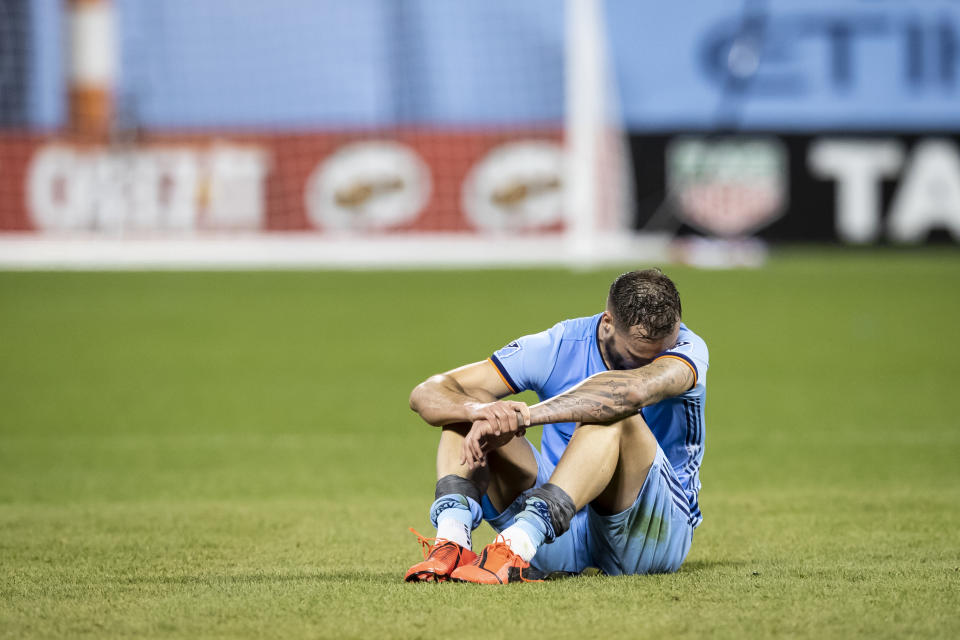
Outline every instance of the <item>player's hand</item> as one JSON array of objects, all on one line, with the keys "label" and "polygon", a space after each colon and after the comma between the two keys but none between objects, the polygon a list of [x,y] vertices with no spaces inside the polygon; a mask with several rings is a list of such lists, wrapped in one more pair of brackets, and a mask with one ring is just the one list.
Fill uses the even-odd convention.
[{"label": "player's hand", "polygon": [[487,403],[473,402],[465,404],[468,414],[468,418],[471,422],[486,421],[493,428],[492,435],[499,436],[504,433],[515,433],[519,430],[530,426],[530,413],[529,408],[525,403],[517,401],[496,401]]},{"label": "player's hand", "polygon": [[476,420],[472,425],[470,430],[464,440],[461,453],[461,464],[465,465],[472,470],[486,465],[486,453],[490,448],[487,439],[493,437],[493,426],[486,420]]},{"label": "player's hand", "polygon": [[516,432],[501,432],[498,436],[494,431],[493,425],[484,419],[474,422],[462,445],[460,464],[466,465],[472,470],[486,465],[486,454],[504,445],[515,437],[523,437],[526,431],[526,427],[520,427]]}]

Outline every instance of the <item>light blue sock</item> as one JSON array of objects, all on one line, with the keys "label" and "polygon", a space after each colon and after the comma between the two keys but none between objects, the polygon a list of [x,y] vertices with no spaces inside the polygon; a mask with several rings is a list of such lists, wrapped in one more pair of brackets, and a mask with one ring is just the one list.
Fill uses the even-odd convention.
[{"label": "light blue sock", "polygon": [[474,500],[460,494],[449,494],[440,497],[432,504],[430,512],[431,521],[437,529],[437,538],[441,538],[455,542],[468,549],[472,548],[472,532],[479,524],[482,519],[482,511],[480,505]]},{"label": "light blue sock", "polygon": [[544,519],[544,514],[548,514],[546,507],[546,503],[541,500],[535,498],[527,499],[527,505],[524,510],[517,515],[515,519],[515,525],[525,533],[536,548],[542,545],[550,532],[552,532],[552,527],[549,521]]},{"label": "light blue sock", "polygon": [[517,554],[526,562],[531,562],[541,545],[549,539],[550,527],[549,522],[544,519],[546,512],[546,505],[540,498],[532,497],[527,500],[526,508],[515,517],[514,523],[501,533],[502,538],[509,546],[513,552]]}]

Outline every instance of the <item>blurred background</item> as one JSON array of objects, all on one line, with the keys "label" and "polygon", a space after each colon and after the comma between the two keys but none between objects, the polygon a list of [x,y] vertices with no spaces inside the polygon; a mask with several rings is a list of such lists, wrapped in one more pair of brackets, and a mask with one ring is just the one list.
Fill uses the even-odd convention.
[{"label": "blurred background", "polygon": [[543,0],[452,3],[439,0],[280,0],[268,3],[255,0],[0,0],[0,263],[7,265],[242,264],[427,264],[596,262],[676,259],[715,265],[760,263],[768,243],[817,242],[850,245],[955,244],[960,240],[960,8],[956,1],[888,2],[873,0],[692,0],[675,6],[623,0]]},{"label": "blurred background", "polygon": [[[960,431],[954,404],[960,373],[960,138],[960,0],[483,0],[0,0],[0,637],[495,637],[507,633],[556,638],[663,636],[844,638],[959,637]],[[399,579],[420,553],[408,526],[429,534],[437,434],[408,409],[409,389],[432,374],[483,358],[522,335],[601,310],[611,280],[639,265],[662,265],[683,294],[684,319],[710,346],[708,432],[701,498],[705,519],[684,569],[676,575],[530,585],[519,605],[505,608],[503,594],[461,592],[411,589]],[[556,609],[557,593],[580,606]]]}]

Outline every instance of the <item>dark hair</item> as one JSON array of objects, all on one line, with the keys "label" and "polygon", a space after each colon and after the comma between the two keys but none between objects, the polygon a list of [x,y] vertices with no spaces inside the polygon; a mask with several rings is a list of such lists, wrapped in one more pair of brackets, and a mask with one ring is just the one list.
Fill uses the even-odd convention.
[{"label": "dark hair", "polygon": [[614,280],[610,288],[607,301],[607,306],[619,328],[624,330],[639,324],[645,331],[648,338],[656,340],[667,335],[681,318],[681,303],[679,294],[673,282],[656,267],[622,274]]}]

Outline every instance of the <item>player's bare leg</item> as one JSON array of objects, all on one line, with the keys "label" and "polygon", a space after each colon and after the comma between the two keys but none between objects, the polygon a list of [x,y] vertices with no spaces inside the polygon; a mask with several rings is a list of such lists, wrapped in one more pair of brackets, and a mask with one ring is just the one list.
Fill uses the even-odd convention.
[{"label": "player's bare leg", "polygon": [[504,510],[524,491],[534,486],[537,478],[537,464],[529,441],[524,437],[515,437],[506,444],[487,454],[487,463],[488,483],[486,494],[493,507],[500,513]]},{"label": "player's bare leg", "polygon": [[[616,513],[626,510],[633,504],[642,488],[648,472],[656,456],[657,440],[641,417],[637,415],[610,425],[582,425],[577,428],[550,479],[550,483],[560,488],[569,495],[577,511],[590,502],[600,513]],[[591,469],[588,474],[583,469]]]},{"label": "player's bare leg", "polygon": [[436,464],[438,480],[449,475],[453,475],[470,480],[476,484],[482,494],[486,489],[489,479],[489,475],[485,466],[472,470],[468,465],[460,463],[462,444],[471,427],[469,423],[449,425],[442,427],[440,439],[438,446]]},{"label": "player's bare leg", "polygon": [[489,452],[487,456],[486,466],[471,469],[470,465],[461,463],[462,444],[470,426],[468,424],[443,426],[437,457],[437,481],[452,475],[469,480],[475,484],[481,495],[485,494],[496,511],[503,511],[524,491],[534,486],[537,476],[537,463],[528,440],[523,437],[515,437],[500,447]]},{"label": "player's bare leg", "polygon": [[575,431],[548,483],[534,490],[528,499],[526,509],[517,516],[516,523],[504,531],[503,535],[513,550],[528,562],[542,543],[551,541],[566,531],[574,514],[590,502],[602,513],[615,513],[628,509],[637,498],[656,455],[657,441],[639,414],[610,425],[580,425]]},{"label": "player's bare leg", "polygon": [[[488,453],[486,466],[473,469],[467,464],[460,462],[463,442],[470,428],[469,423],[443,426],[437,456],[437,481],[451,475],[471,480],[477,487],[481,495],[485,493],[495,509],[501,511],[511,504],[521,493],[535,484],[537,475],[537,467],[536,460],[528,441],[523,437],[516,437]],[[494,396],[482,394],[479,390],[474,392],[478,400],[486,402],[495,400]]]}]

